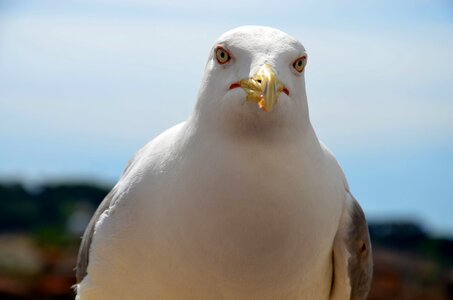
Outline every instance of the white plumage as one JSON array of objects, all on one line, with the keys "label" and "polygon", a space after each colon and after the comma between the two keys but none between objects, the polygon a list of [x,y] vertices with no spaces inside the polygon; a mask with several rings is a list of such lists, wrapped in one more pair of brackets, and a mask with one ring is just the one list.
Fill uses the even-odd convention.
[{"label": "white plumage", "polygon": [[[78,276],[80,281],[77,287],[78,299],[322,299],[361,299],[367,294],[371,269],[369,240],[365,221],[357,220],[357,204],[350,194],[344,176],[334,157],[317,139],[309,119],[303,71],[299,73],[294,62],[306,56],[304,46],[283,32],[267,27],[246,26],[227,32],[218,39],[208,60],[196,107],[187,121],[164,132],[139,151],[128,166],[123,176],[98,210],[86,232],[79,257]],[[266,67],[278,78],[273,87],[255,77]],[[251,82],[262,87],[255,102],[243,86]],[[276,100],[268,113],[262,105],[274,95]],[[270,87],[277,90],[268,98],[263,96]],[[354,289],[366,291],[354,298]],[[355,252],[357,246],[362,250],[362,240],[366,252]],[[357,281],[362,282],[359,287],[354,286]],[[231,59],[223,64],[225,56]],[[356,237],[356,232],[366,232]],[[357,262],[351,263],[356,256]]]}]

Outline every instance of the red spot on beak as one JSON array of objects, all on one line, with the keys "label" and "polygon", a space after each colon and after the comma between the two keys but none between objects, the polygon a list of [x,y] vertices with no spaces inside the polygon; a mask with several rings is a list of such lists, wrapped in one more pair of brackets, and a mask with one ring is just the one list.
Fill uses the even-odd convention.
[{"label": "red spot on beak", "polygon": [[239,83],[237,82],[231,84],[229,89],[231,89],[229,90],[233,89],[241,87]]},{"label": "red spot on beak", "polygon": [[282,91],[284,93],[289,96],[289,91],[285,86]]}]

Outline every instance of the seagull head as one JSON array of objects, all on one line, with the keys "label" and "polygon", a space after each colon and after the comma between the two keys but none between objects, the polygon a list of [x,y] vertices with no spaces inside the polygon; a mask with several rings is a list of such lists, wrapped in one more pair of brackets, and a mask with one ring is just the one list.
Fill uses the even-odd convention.
[{"label": "seagull head", "polygon": [[260,26],[244,26],[228,31],[219,37],[212,48],[208,59],[196,109],[200,115],[207,115],[216,120],[228,119],[247,120],[256,125],[257,122],[292,121],[296,118],[300,120],[308,120],[308,109],[305,89],[304,74],[307,58],[305,49],[300,42],[282,31],[273,28]]}]

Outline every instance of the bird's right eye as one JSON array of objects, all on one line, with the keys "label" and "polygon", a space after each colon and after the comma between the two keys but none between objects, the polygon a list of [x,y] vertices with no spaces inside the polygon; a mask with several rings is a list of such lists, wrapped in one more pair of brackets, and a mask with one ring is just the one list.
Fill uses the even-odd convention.
[{"label": "bird's right eye", "polygon": [[300,57],[293,62],[293,68],[299,73],[301,73],[304,69],[306,65],[307,59],[307,57],[304,53],[304,55]]},{"label": "bird's right eye", "polygon": [[227,50],[220,46],[219,45],[216,49],[215,53],[216,55],[216,59],[219,64],[224,64],[228,63],[231,59],[231,56]]}]

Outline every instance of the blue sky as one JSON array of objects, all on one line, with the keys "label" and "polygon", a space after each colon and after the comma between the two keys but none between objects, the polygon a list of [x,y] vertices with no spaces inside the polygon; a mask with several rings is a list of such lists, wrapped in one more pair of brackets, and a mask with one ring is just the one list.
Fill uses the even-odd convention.
[{"label": "blue sky", "polygon": [[[312,122],[319,136],[335,153],[347,176],[352,190],[371,219],[397,219],[416,218],[436,233],[453,235],[453,3],[449,1],[306,1],[280,1],[268,4],[253,0],[245,2],[237,0],[215,3],[211,1],[148,1],[94,0],[90,1],[2,0],[0,4],[0,179],[36,182],[88,179],[111,184],[119,177],[126,162],[138,148],[167,128],[185,119],[194,105],[207,56],[214,40],[222,33],[237,26],[251,24],[272,26],[288,32],[303,42],[309,57],[306,72],[307,89]],[[176,81],[182,72],[188,76]]]}]

